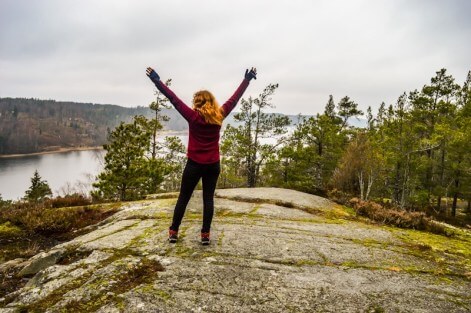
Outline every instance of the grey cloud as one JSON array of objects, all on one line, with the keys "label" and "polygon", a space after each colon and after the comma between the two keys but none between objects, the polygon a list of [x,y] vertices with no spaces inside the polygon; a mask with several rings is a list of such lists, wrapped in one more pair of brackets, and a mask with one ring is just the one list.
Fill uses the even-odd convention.
[{"label": "grey cloud", "polygon": [[197,1],[176,0],[172,1],[18,1],[3,0],[0,6],[0,96],[29,96],[126,105],[145,105],[153,99],[152,87],[143,73],[146,66],[155,66],[163,77],[173,77],[175,90],[187,101],[196,89],[207,88],[213,91],[220,101],[229,96],[242,77],[245,67],[257,65],[260,76],[249,89],[249,94],[257,95],[267,83],[280,83],[280,87],[273,99],[279,111],[289,113],[313,113],[322,111],[330,93],[338,100],[348,94],[365,110],[368,105],[376,107],[383,101],[394,102],[402,92],[422,87],[440,67],[445,67],[461,82],[471,67],[470,20],[466,15],[470,8],[469,1],[359,1],[254,1],[244,0],[233,3],[215,0]]}]

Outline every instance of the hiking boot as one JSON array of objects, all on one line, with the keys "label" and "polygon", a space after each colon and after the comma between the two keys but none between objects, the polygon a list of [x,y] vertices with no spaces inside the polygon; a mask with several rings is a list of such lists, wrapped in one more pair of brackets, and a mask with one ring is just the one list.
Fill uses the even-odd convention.
[{"label": "hiking boot", "polygon": [[208,232],[201,232],[201,244],[204,245],[209,245],[210,243],[210,233]]},{"label": "hiking boot", "polygon": [[169,229],[169,235],[168,239],[170,243],[176,243],[178,239],[178,231],[175,231],[171,229]]}]

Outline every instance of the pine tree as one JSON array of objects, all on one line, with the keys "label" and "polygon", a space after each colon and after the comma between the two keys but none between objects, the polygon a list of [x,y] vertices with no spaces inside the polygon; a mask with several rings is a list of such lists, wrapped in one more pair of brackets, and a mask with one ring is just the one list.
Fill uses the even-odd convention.
[{"label": "pine tree", "polygon": [[37,170],[36,170],[33,175],[31,179],[31,185],[29,189],[25,192],[25,196],[24,199],[31,202],[39,202],[44,200],[47,198],[52,196],[52,192],[47,182],[48,181],[42,180],[42,179]]},{"label": "pine tree", "polygon": [[347,96],[345,96],[345,97],[341,99],[337,106],[338,107],[338,111],[337,115],[342,119],[342,128],[346,128],[348,121],[349,118],[354,117],[359,115],[363,115],[362,111],[358,109],[358,104],[356,103]]},{"label": "pine tree", "polygon": [[269,182],[277,186],[288,188],[292,188],[312,193],[325,194],[330,179],[340,157],[347,140],[347,129],[342,129],[343,121],[336,110],[332,95],[329,99],[325,107],[324,114],[320,114],[307,118],[302,119],[291,136],[288,138],[287,143],[279,152],[278,156],[270,160],[265,171]]},{"label": "pine tree", "polygon": [[[146,194],[149,192],[149,163],[147,162],[146,153],[149,149],[151,136],[151,132],[148,127],[146,119],[141,116],[136,116],[132,123],[127,124],[123,122],[109,134],[109,144],[103,146],[107,152],[105,156],[105,166],[103,172],[98,175],[98,181],[92,185],[98,189],[94,195],[101,198],[124,201],[142,198]],[[159,181],[163,180],[162,175],[159,175]],[[151,171],[152,175],[158,175],[152,171]]]},{"label": "pine tree", "polygon": [[[158,131],[162,130],[163,127],[161,122],[165,122],[169,121],[168,116],[162,115],[161,112],[163,108],[170,108],[168,104],[169,100],[159,91],[155,91],[156,100],[151,103],[149,107],[154,113],[154,118],[148,122],[152,135],[151,146],[150,144],[151,152],[151,156],[154,161],[157,157],[159,146],[157,138]],[[168,79],[165,83],[166,87],[171,85],[171,79]]]},{"label": "pine tree", "polygon": [[458,198],[461,197],[468,201],[468,214],[471,214],[470,206],[471,202],[471,132],[468,130],[471,129],[471,71],[469,71],[466,80],[459,92],[458,101],[458,110],[452,128],[452,132],[449,139],[449,155],[448,155],[451,186],[451,192],[453,199],[451,210],[451,215],[456,216]]},{"label": "pine tree", "polygon": [[[276,149],[282,144],[283,139],[277,139],[276,144],[260,144],[260,138],[275,138],[287,132],[287,127],[290,123],[289,118],[285,116],[270,115],[263,112],[266,108],[274,108],[270,98],[278,87],[278,84],[269,84],[257,98],[242,99],[240,104],[241,112],[234,115],[235,120],[243,124],[238,127],[233,127],[228,125],[224,133],[221,148],[224,156],[223,163],[236,165],[238,163],[243,166],[244,171],[246,178],[246,185],[249,187],[255,187],[259,179],[261,165],[271,156],[275,153]],[[233,170],[223,167],[223,176],[228,172]],[[223,183],[225,178],[222,178]]]},{"label": "pine tree", "polygon": [[442,69],[436,72],[436,76],[431,79],[430,85],[425,85],[422,89],[420,93],[416,92],[411,94],[412,113],[413,123],[416,127],[416,131],[419,135],[421,148],[426,152],[422,161],[425,166],[422,175],[423,188],[427,191],[427,198],[430,203],[433,194],[437,194],[437,207],[440,211],[441,203],[441,199],[444,192],[446,161],[449,127],[453,121],[456,108],[455,96],[459,88],[451,75],[447,75],[446,69]]}]

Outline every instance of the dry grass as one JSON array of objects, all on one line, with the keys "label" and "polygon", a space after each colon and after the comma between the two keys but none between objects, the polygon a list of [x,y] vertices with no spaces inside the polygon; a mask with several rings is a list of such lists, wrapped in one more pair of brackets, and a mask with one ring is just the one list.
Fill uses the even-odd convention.
[{"label": "dry grass", "polygon": [[376,222],[393,226],[410,229],[423,230],[442,235],[450,236],[451,234],[444,226],[437,223],[422,212],[411,212],[404,210],[389,208],[384,207],[380,204],[370,201],[363,201],[357,198],[353,198],[349,200],[350,207],[351,205],[358,215],[366,217]]},{"label": "dry grass", "polygon": [[46,235],[66,233],[96,223],[113,214],[116,210],[108,210],[86,206],[62,208],[49,208],[41,203],[36,204],[28,203],[16,203],[0,211],[0,222],[9,222],[14,225],[25,231],[27,235],[38,234]]},{"label": "dry grass", "polygon": [[64,197],[60,197],[60,196],[55,198],[46,200],[43,205],[45,206],[43,207],[57,208],[66,207],[81,206],[90,205],[93,201],[89,198],[88,198],[81,194],[73,193],[75,194],[65,195]]}]

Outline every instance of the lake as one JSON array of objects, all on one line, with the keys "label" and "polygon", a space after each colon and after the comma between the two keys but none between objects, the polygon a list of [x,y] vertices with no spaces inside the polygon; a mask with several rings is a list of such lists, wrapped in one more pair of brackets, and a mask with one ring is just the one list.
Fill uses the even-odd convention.
[{"label": "lake", "polygon": [[[31,179],[36,169],[42,179],[47,181],[55,197],[56,196],[76,192],[88,194],[92,189],[91,184],[96,181],[96,176],[102,171],[103,167],[105,150],[82,150],[38,155],[34,155],[6,158],[0,158],[0,194],[4,200],[17,200],[25,196],[25,191],[31,186]],[[179,137],[186,147],[189,138],[186,133],[171,133],[165,134]],[[263,143],[272,143],[276,141],[276,138],[265,138],[260,140]],[[158,141],[163,141],[165,136],[161,136]]]},{"label": "lake", "polygon": [[16,200],[23,197],[26,190],[31,186],[31,179],[36,169],[43,180],[47,181],[55,196],[74,191],[85,192],[89,192],[94,178],[103,168],[103,159],[105,152],[104,150],[83,150],[81,151],[72,151],[39,155],[33,155],[9,158],[0,158],[0,194],[4,200]]}]

